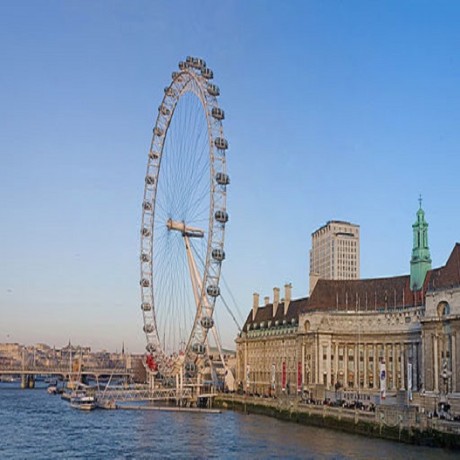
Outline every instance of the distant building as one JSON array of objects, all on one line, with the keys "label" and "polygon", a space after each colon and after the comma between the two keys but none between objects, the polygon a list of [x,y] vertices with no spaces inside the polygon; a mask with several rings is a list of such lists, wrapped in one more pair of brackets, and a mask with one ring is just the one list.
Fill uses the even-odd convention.
[{"label": "distant building", "polygon": [[291,300],[289,286],[284,299],[279,300],[279,291],[275,288],[273,302],[260,306],[258,296],[254,296],[253,306],[237,339],[237,380],[241,389],[251,393],[270,394],[306,394],[314,399],[335,398],[352,398],[380,403],[386,396],[386,403],[411,403],[432,412],[440,402],[448,402],[456,414],[460,416],[460,243],[455,245],[451,254],[444,266],[432,269],[428,244],[427,225],[421,205],[413,228],[414,238],[410,269],[410,274],[385,278],[345,280],[319,279],[309,297]]},{"label": "distant building", "polygon": [[311,234],[312,238],[310,256],[310,292],[312,292],[318,279],[330,279],[334,280],[353,279],[359,279],[360,275],[360,242],[359,225],[353,224],[349,222],[332,220]]}]

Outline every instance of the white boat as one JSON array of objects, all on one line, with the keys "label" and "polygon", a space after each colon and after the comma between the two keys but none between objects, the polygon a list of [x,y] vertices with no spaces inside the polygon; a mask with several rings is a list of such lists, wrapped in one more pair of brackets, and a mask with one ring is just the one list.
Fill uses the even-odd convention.
[{"label": "white boat", "polygon": [[83,395],[85,396],[76,396],[71,398],[70,403],[71,407],[75,408],[76,409],[89,411],[94,409],[97,407],[96,402],[96,400],[94,396],[89,396]]},{"label": "white boat", "polygon": [[50,384],[47,388],[48,395],[49,394],[57,394],[58,391],[57,386],[58,385],[54,385]]}]

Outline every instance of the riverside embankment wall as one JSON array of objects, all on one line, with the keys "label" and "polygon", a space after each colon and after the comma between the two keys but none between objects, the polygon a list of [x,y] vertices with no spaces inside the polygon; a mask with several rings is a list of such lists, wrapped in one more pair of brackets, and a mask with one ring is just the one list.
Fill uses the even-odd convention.
[{"label": "riverside embankment wall", "polygon": [[324,405],[305,404],[294,398],[281,398],[277,399],[241,396],[232,394],[218,396],[215,400],[215,407],[274,417],[282,420],[314,426],[327,428],[374,437],[421,445],[444,447],[455,449],[460,449],[460,423],[428,418],[425,414],[419,412],[416,407],[398,406],[377,406],[375,412],[371,412]]}]

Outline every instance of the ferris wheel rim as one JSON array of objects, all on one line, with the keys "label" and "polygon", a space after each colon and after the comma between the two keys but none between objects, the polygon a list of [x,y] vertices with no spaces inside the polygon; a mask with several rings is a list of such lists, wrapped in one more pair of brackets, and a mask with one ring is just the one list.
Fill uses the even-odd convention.
[{"label": "ferris wheel rim", "polygon": [[179,101],[188,93],[194,93],[201,103],[207,124],[210,176],[208,234],[205,267],[203,273],[200,302],[207,298],[206,316],[198,307],[185,350],[185,360],[196,352],[193,347],[199,345],[204,348],[210,327],[213,323],[213,316],[216,299],[220,292],[219,286],[221,266],[225,254],[224,249],[225,225],[228,219],[226,200],[226,188],[229,182],[226,172],[226,152],[228,144],[224,136],[222,123],[223,113],[218,104],[217,97],[219,93],[218,87],[209,82],[209,76],[204,76],[205,70],[210,71],[205,65],[199,66],[200,74],[193,66],[180,63],[180,71],[172,73],[172,81],[165,91],[155,124],[148,160],[142,212],[141,243],[141,290],[144,330],[147,340],[146,350],[157,358],[164,370],[175,365],[168,361],[167,351],[162,347],[158,329],[154,289],[154,256],[155,208],[157,196],[157,187],[161,172],[161,162],[169,128]]}]

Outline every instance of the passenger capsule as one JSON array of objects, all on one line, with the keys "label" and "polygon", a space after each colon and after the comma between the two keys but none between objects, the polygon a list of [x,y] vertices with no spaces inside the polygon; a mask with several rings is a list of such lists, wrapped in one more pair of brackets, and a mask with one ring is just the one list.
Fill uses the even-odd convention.
[{"label": "passenger capsule", "polygon": [[192,362],[187,362],[185,365],[185,371],[189,373],[194,373],[196,370],[196,365]]},{"label": "passenger capsule", "polygon": [[150,285],[150,281],[147,279],[143,278],[140,282],[140,285],[143,287],[149,287]]},{"label": "passenger capsule", "polygon": [[187,63],[183,61],[180,61],[178,67],[179,65],[179,69],[181,70],[185,70],[187,67]]},{"label": "passenger capsule", "polygon": [[220,295],[220,290],[219,286],[215,285],[209,285],[207,288],[207,294],[212,297],[216,297]]},{"label": "passenger capsule", "polygon": [[220,95],[220,90],[218,86],[214,84],[208,84],[207,86],[207,90],[210,95],[212,96],[216,96],[216,97]]},{"label": "passenger capsule", "polygon": [[175,90],[173,88],[169,87],[165,87],[164,91],[167,96],[169,96],[174,97],[176,94]]},{"label": "passenger capsule", "polygon": [[142,253],[141,256],[141,261],[144,262],[150,262],[150,255],[146,253]]},{"label": "passenger capsule", "polygon": [[220,172],[216,174],[216,182],[220,185],[228,185],[230,184],[230,180],[228,175]]},{"label": "passenger capsule", "polygon": [[218,120],[223,120],[225,117],[224,110],[220,108],[216,107],[213,107],[211,113],[213,117],[214,118]]},{"label": "passenger capsule", "polygon": [[186,59],[186,63],[190,65],[190,63],[191,65],[193,61],[193,57],[189,56],[187,56]]},{"label": "passenger capsule", "polygon": [[212,317],[205,316],[207,317],[203,317],[200,322],[203,328],[207,329],[211,329],[213,326],[214,325],[214,321]]},{"label": "passenger capsule", "polygon": [[148,343],[146,347],[146,350],[150,353],[154,353],[156,350],[156,348],[154,344],[150,343]]},{"label": "passenger capsule", "polygon": [[149,158],[153,160],[155,160],[159,158],[159,154],[157,152],[151,151],[149,153]]},{"label": "passenger capsule", "polygon": [[170,114],[170,110],[166,107],[167,106],[161,105],[158,109],[161,114],[165,116],[168,116]]},{"label": "passenger capsule", "polygon": [[153,208],[152,203],[145,201],[143,203],[143,209],[147,211],[151,211]]},{"label": "passenger capsule", "polygon": [[201,72],[202,76],[208,80],[213,78],[213,71],[211,69],[207,68],[203,68]]},{"label": "passenger capsule", "polygon": [[221,249],[213,249],[212,252],[212,258],[215,260],[219,261],[223,261],[225,258],[225,252]]},{"label": "passenger capsule", "polygon": [[203,344],[199,343],[196,343],[192,345],[192,351],[197,354],[200,355],[204,354],[205,352],[205,347]]},{"label": "passenger capsule", "polygon": [[154,329],[153,325],[151,324],[145,324],[143,328],[144,332],[147,333],[152,333]]},{"label": "passenger capsule", "polygon": [[214,142],[216,147],[219,149],[224,150],[228,149],[228,143],[226,139],[225,138],[217,137]]},{"label": "passenger capsule", "polygon": [[161,137],[163,134],[163,130],[161,128],[157,127],[155,127],[153,131],[154,135],[159,136],[157,137]]},{"label": "passenger capsule", "polygon": [[151,304],[147,302],[145,302],[141,304],[141,309],[144,311],[150,311],[152,308]]},{"label": "passenger capsule", "polygon": [[190,66],[194,68],[200,70],[206,67],[206,62],[202,59],[193,57],[194,58],[191,58]]},{"label": "passenger capsule", "polygon": [[142,236],[148,237],[151,236],[151,232],[149,228],[145,227],[143,228],[142,228],[141,232]]},{"label": "passenger capsule", "polygon": [[225,211],[219,210],[215,212],[215,218],[218,222],[222,223],[226,223],[228,220],[228,213]]},{"label": "passenger capsule", "polygon": [[171,73],[173,74],[171,75],[173,80],[177,78],[178,74],[179,73],[175,71]]},{"label": "passenger capsule", "polygon": [[147,175],[145,179],[146,184],[153,185],[155,183],[155,179],[154,176],[150,175]]}]

